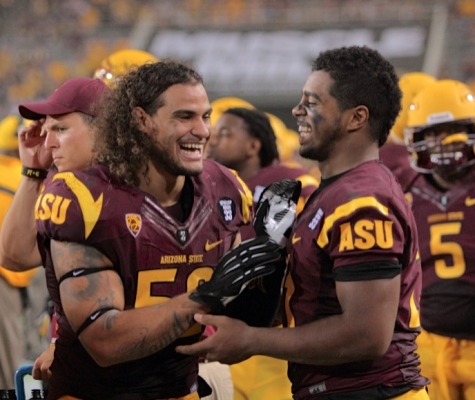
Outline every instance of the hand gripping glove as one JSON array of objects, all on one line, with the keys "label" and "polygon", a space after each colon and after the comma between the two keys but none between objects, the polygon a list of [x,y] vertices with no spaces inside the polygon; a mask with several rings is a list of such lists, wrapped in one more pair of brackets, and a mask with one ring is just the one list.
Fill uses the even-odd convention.
[{"label": "hand gripping glove", "polygon": [[270,274],[275,271],[275,266],[271,264],[281,257],[280,249],[279,245],[271,240],[266,236],[249,239],[243,242],[233,249],[229,251],[221,258],[210,280],[198,286],[196,290],[190,293],[189,298],[192,300],[210,307],[212,312],[217,313],[223,311],[224,307],[239,295],[253,279]]},{"label": "hand gripping glove", "polygon": [[264,189],[259,199],[253,224],[255,231],[258,236],[267,236],[277,243],[283,248],[285,247],[293,224],[295,220],[297,204],[301,190],[301,184],[298,180],[283,179],[285,180],[273,183]]}]

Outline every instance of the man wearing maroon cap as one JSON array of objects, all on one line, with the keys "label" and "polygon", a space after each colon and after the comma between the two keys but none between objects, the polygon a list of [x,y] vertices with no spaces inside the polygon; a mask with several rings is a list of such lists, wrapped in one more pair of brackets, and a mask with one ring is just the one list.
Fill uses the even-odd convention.
[{"label": "man wearing maroon cap", "polygon": [[[23,165],[22,172],[23,176],[11,206],[5,218],[0,237],[0,264],[12,269],[24,270],[41,264],[41,257],[36,244],[36,229],[30,229],[31,238],[23,236],[19,242],[15,234],[19,226],[31,226],[34,219],[34,205],[50,169],[53,173],[89,167],[92,161],[95,130],[95,123],[99,112],[98,101],[109,89],[105,83],[98,79],[81,77],[70,79],[57,88],[45,101],[18,105],[21,116],[34,121],[19,132],[19,143],[20,157]],[[28,234],[28,230],[22,230],[24,235]],[[24,211],[31,210],[30,214]]]},{"label": "man wearing maroon cap", "polygon": [[[44,102],[26,103],[19,105],[19,112],[25,118],[35,121],[26,129],[20,133],[20,141],[24,138],[24,145],[21,153],[23,165],[28,168],[24,173],[32,173],[37,170],[48,170],[52,163],[59,172],[66,170],[85,168],[91,164],[93,154],[92,150],[94,141],[94,123],[99,111],[97,101],[108,88],[105,83],[98,79],[81,77],[70,79],[60,86]],[[37,152],[39,147],[43,147],[46,152]],[[42,171],[40,174],[45,175]]]},{"label": "man wearing maroon cap", "polygon": [[95,117],[98,115],[98,108],[94,107],[94,103],[107,87],[101,80],[84,77],[80,77],[70,79],[57,88],[44,102],[25,103],[19,105],[20,114],[25,118],[33,120],[37,120],[49,115],[57,115],[78,112]]},{"label": "man wearing maroon cap", "polygon": [[[36,228],[34,224],[34,205],[50,169],[50,180],[54,173],[72,169],[83,169],[90,165],[92,160],[95,129],[94,125],[98,114],[97,100],[110,89],[100,79],[84,78],[73,78],[58,87],[49,98],[42,102],[26,103],[19,106],[21,116],[34,121],[19,133],[20,157],[23,165],[21,181],[4,221],[0,236],[0,264],[15,270],[27,270],[42,264],[41,256],[36,243]],[[45,380],[49,374],[48,366],[53,355],[54,346],[39,357],[33,371],[33,377]]]}]

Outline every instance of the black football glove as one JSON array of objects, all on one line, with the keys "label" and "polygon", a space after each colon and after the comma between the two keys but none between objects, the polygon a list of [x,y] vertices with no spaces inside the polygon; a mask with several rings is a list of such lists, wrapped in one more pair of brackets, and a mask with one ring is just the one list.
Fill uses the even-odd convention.
[{"label": "black football glove", "polygon": [[259,199],[253,224],[255,231],[258,236],[267,236],[277,243],[283,248],[285,247],[293,224],[295,220],[297,204],[301,190],[301,182],[296,180],[284,179],[284,180],[273,183],[264,189]]},{"label": "black football glove", "polygon": [[232,318],[238,319],[243,321],[250,326],[259,327],[267,327],[272,326],[275,319],[281,319],[280,313],[281,309],[281,299],[283,282],[286,269],[286,260],[283,256],[282,258],[272,263],[275,268],[274,272],[258,279],[250,283],[242,293],[238,297],[225,307],[223,314]]},{"label": "black football glove", "polygon": [[270,274],[275,271],[275,266],[271,264],[281,257],[280,247],[267,236],[254,238],[244,241],[236,247],[227,252],[220,260],[210,280],[198,286],[196,290],[190,293],[189,298],[192,300],[210,307],[212,312],[219,313],[223,311],[224,307],[239,295],[247,286],[254,279]]}]

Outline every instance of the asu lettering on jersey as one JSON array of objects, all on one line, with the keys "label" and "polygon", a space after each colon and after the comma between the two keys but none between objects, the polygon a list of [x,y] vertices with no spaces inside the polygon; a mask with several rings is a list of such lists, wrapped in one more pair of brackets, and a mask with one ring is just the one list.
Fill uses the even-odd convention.
[{"label": "asu lettering on jersey", "polygon": [[50,386],[55,388],[54,397],[67,394],[82,398],[110,398],[142,399],[143,392],[150,398],[167,398],[187,395],[196,383],[197,371],[196,358],[179,355],[173,350],[178,343],[191,343],[199,339],[202,327],[197,324],[184,333],[181,338],[166,348],[144,359],[103,368],[98,367],[81,344],[69,325],[61,307],[59,292],[49,249],[50,240],[70,241],[94,247],[111,260],[124,285],[125,309],[136,308],[164,303],[174,296],[195,289],[199,283],[210,278],[219,260],[230,248],[242,226],[249,223],[252,217],[252,200],[247,190],[230,171],[214,162],[206,160],[202,174],[186,179],[181,201],[184,217],[179,219],[169,210],[163,208],[144,192],[126,185],[104,168],[97,165],[84,171],[57,174],[38,199],[35,210],[39,239],[42,246],[48,286],[58,314],[59,338],[56,343],[55,358],[52,368],[54,376]]},{"label": "asu lettering on jersey", "polygon": [[349,223],[345,223],[340,226],[341,235],[339,252],[356,249],[365,250],[370,249],[376,246],[385,249],[391,248],[393,244],[392,229],[393,221],[387,221],[377,220],[373,221],[365,219],[362,219],[353,224]]},{"label": "asu lettering on jersey", "polygon": [[[421,287],[421,272],[418,260],[417,232],[412,214],[399,185],[387,168],[379,162],[369,161],[333,179],[321,182],[321,187],[310,197],[293,230],[288,249],[289,253],[288,272],[285,283],[285,324],[290,327],[303,325],[342,312],[336,292],[335,280],[361,280],[382,279],[400,274],[401,284],[400,301],[393,340],[387,352],[382,358],[369,362],[357,362],[329,367],[289,363],[289,377],[292,382],[294,395],[300,399],[316,399],[320,396],[364,390],[379,386],[419,388],[427,384],[427,380],[420,377],[418,356],[413,352],[415,348],[415,338],[420,330],[419,317],[419,299]],[[357,278],[352,275],[355,270],[359,273]]]},{"label": "asu lettering on jersey", "polygon": [[[392,248],[394,243],[392,231],[393,221],[389,220],[376,219],[372,220],[363,218],[356,221],[343,222],[339,224],[340,234],[340,243],[339,248],[340,252],[358,249],[361,250],[367,250],[376,246],[385,249]],[[372,196],[368,196],[352,200],[336,208],[334,212],[326,218],[320,234],[317,240],[317,244],[322,247],[326,246],[329,241],[328,235],[335,223],[357,212],[358,209],[374,208],[387,218],[388,214],[388,208],[384,206]]]},{"label": "asu lettering on jersey", "polygon": [[[97,222],[102,208],[103,194],[101,193],[95,201],[93,196],[85,184],[80,181],[72,172],[56,173],[51,181],[63,180],[74,196],[81,211],[84,224],[84,238],[87,239]],[[59,195],[55,195],[48,192],[43,192],[38,198],[35,208],[35,219],[44,221],[49,220],[56,225],[61,225],[65,223],[68,208],[72,200]]]}]

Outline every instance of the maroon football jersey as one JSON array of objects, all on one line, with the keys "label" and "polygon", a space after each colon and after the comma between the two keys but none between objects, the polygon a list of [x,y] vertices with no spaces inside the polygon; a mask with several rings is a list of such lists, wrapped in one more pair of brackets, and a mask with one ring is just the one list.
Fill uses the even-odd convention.
[{"label": "maroon football jersey", "polygon": [[57,341],[50,385],[51,398],[67,394],[80,398],[123,399],[152,399],[184,396],[196,389],[197,369],[197,358],[177,354],[174,349],[178,344],[188,344],[198,340],[203,328],[196,324],[183,334],[181,338],[164,349],[146,358],[105,368],[99,367],[84,349],[68,323],[61,306],[58,286],[49,252],[49,239],[81,243],[96,248],[111,260],[124,285],[125,310],[163,303],[172,297],[195,289],[201,280],[208,280],[219,260],[230,247],[242,225],[248,223],[252,217],[252,197],[229,170],[212,161],[206,160],[202,174],[186,179],[182,200],[186,220],[182,223],[170,215],[151,197],[139,190],[123,184],[104,168],[96,166],[81,172],[58,173],[37,200],[36,215],[40,244],[44,249],[44,259],[49,289],[58,314],[59,337]]},{"label": "maroon football jersey", "polygon": [[475,238],[474,234],[475,208],[475,168],[460,182],[449,190],[445,191],[438,188],[429,175],[420,174],[406,193],[406,197],[412,207],[418,228],[423,278],[423,286],[421,302],[421,321],[423,329],[440,335],[462,339],[475,340]]},{"label": "maroon football jersey", "polygon": [[[318,180],[307,172],[304,168],[298,167],[291,167],[280,163],[276,163],[261,169],[259,172],[247,180],[245,182],[253,195],[254,208],[256,206],[262,192],[266,187],[275,182],[285,179],[294,179],[299,180],[302,184],[302,189],[297,210],[298,211],[302,210],[305,202],[318,186]],[[243,240],[256,236],[252,225],[250,225],[245,227],[241,232]]]},{"label": "maroon football jersey", "polygon": [[411,157],[405,145],[390,142],[386,142],[379,150],[380,157],[382,161],[393,173],[403,189],[404,191],[419,174],[411,167]]},{"label": "maroon football jersey", "polygon": [[422,387],[429,382],[419,374],[419,356],[414,353],[416,336],[420,330],[418,307],[421,285],[421,270],[418,262],[417,232],[412,214],[399,185],[388,169],[378,161],[369,161],[327,182],[322,181],[321,186],[309,199],[294,228],[289,243],[289,262],[285,290],[286,326],[300,326],[342,312],[335,290],[335,275],[343,276],[346,272],[345,280],[351,280],[351,266],[365,266],[359,277],[378,278],[370,267],[379,264],[390,264],[402,267],[400,302],[392,342],[385,355],[374,361],[355,362],[332,366],[320,366],[289,363],[289,377],[292,382],[294,395],[299,399],[311,399],[342,392],[346,394],[374,387],[402,388],[415,388]]}]

